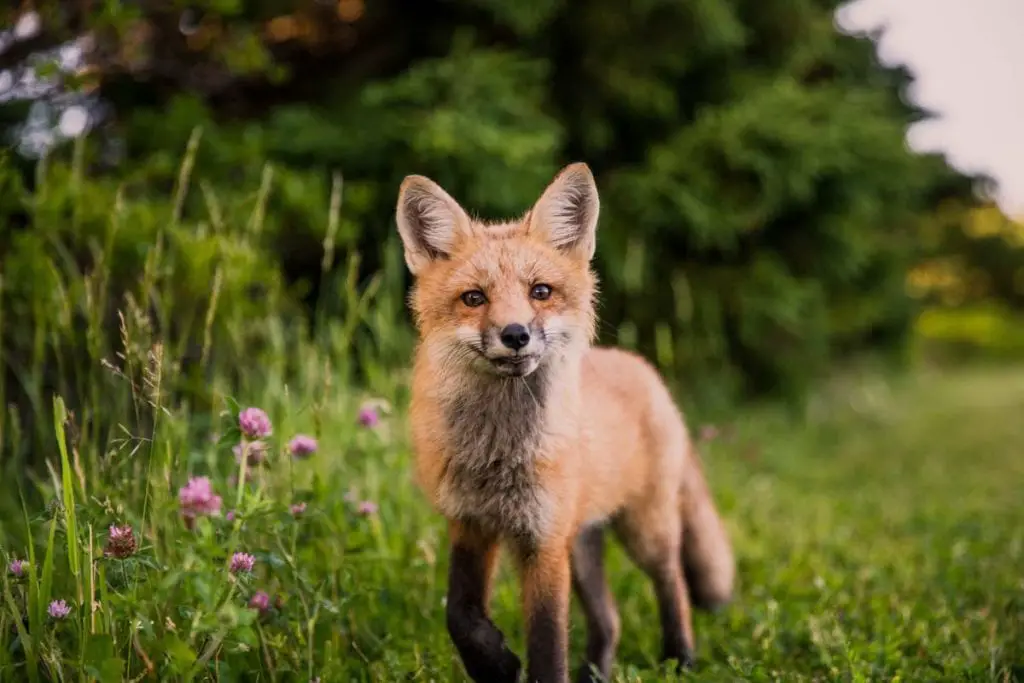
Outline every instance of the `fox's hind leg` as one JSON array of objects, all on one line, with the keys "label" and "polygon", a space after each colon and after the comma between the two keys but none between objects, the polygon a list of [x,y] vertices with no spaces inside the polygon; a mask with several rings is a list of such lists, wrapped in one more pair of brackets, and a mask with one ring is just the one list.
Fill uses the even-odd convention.
[{"label": "fox's hind leg", "polygon": [[577,675],[577,683],[588,683],[611,680],[611,670],[620,633],[620,619],[605,576],[604,559],[604,529],[599,526],[582,529],[575,540],[572,555],[572,580],[574,589],[580,601],[586,619],[587,639],[585,659]]},{"label": "fox's hind leg", "polygon": [[677,497],[666,492],[656,494],[623,511],[615,521],[616,533],[631,557],[652,580],[657,598],[662,632],[662,661],[675,660],[678,666],[688,668],[694,664],[694,642],[690,602],[685,583],[681,560],[682,520],[676,512],[678,505]]}]

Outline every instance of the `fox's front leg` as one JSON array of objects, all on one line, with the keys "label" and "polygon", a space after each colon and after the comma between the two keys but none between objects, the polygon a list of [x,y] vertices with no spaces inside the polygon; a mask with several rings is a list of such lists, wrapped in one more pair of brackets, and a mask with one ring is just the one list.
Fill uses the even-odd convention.
[{"label": "fox's front leg", "polygon": [[571,585],[570,549],[568,540],[558,539],[544,544],[535,550],[520,553],[520,557],[523,587],[522,592],[527,638],[527,683],[567,683],[567,661],[569,608]]},{"label": "fox's front leg", "polygon": [[449,633],[470,678],[477,683],[516,683],[521,667],[520,659],[506,646],[503,634],[488,617],[488,606],[491,583],[496,563],[499,545],[495,537],[458,523],[451,523],[449,527],[451,544],[447,606],[447,625]]}]

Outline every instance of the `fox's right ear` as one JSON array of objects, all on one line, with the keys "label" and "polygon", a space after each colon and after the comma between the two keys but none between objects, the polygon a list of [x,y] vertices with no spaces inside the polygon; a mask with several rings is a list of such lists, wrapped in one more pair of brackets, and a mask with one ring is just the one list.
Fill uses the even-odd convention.
[{"label": "fox's right ear", "polygon": [[585,163],[578,162],[566,166],[547,187],[531,211],[529,222],[529,231],[541,234],[554,246],[565,253],[573,254],[588,261],[594,256],[596,245],[595,236],[599,212],[598,192],[592,172]]},{"label": "fox's right ear", "polygon": [[432,261],[448,257],[454,248],[458,237],[468,231],[470,223],[468,216],[458,203],[438,185],[428,178],[418,175],[411,175],[406,177],[400,187],[396,213],[398,229],[403,242],[406,262],[412,274],[416,275]]}]

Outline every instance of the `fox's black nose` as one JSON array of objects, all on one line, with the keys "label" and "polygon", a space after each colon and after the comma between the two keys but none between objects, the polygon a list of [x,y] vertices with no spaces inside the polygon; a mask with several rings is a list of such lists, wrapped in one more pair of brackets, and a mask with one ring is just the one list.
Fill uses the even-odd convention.
[{"label": "fox's black nose", "polygon": [[513,323],[506,326],[501,330],[500,337],[503,345],[510,349],[518,351],[527,345],[530,340],[530,334],[526,327],[520,324]]}]

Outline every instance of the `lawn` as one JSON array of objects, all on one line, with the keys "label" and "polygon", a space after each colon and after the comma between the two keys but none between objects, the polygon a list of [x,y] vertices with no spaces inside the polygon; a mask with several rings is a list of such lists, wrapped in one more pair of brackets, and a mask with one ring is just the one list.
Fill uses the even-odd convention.
[{"label": "lawn", "polygon": [[[264,462],[239,467],[230,450],[239,437],[233,412],[208,429],[183,411],[159,411],[153,441],[127,431],[105,457],[76,464],[75,450],[53,459],[52,482],[38,485],[63,501],[3,522],[5,561],[27,559],[19,574],[5,570],[0,621],[0,680],[98,680],[464,681],[443,625],[446,558],[442,520],[429,510],[412,483],[401,407],[365,405],[366,397],[329,386],[319,396],[269,384],[265,394],[241,402],[265,408],[274,424]],[[739,592],[733,604],[718,614],[697,616],[698,668],[681,680],[1024,681],[1024,367],[919,372],[886,382],[875,374],[847,375],[822,388],[801,421],[771,406],[744,412],[704,433],[700,448],[739,557]],[[624,625],[615,681],[674,681],[656,667],[659,640],[654,598],[644,578],[613,544],[609,569]],[[514,575],[503,565],[493,604],[495,619],[520,653],[523,639]],[[184,523],[180,491],[190,474],[207,475],[221,505],[185,494],[185,508],[198,512],[192,525]],[[286,445],[297,432],[319,436],[315,454],[292,458]],[[134,547],[110,541],[109,525],[131,524]],[[573,605],[573,664],[583,650],[582,618]],[[32,553],[14,544],[18,529],[32,529]],[[210,432],[202,448],[187,448],[190,429]],[[235,551],[253,555],[251,573],[244,558],[231,566]],[[52,600],[64,600],[69,614],[51,613]]]}]

